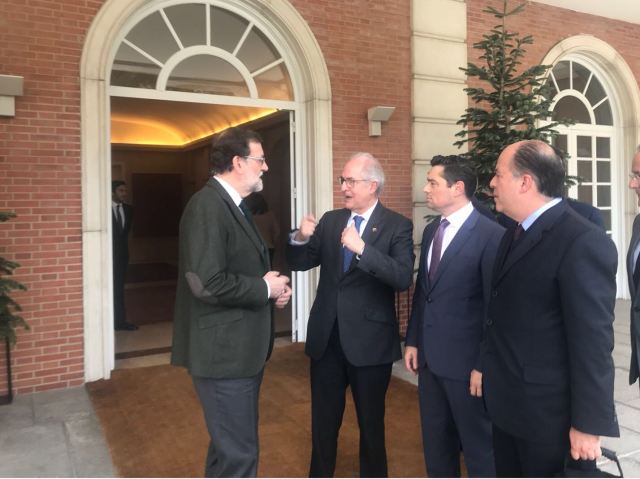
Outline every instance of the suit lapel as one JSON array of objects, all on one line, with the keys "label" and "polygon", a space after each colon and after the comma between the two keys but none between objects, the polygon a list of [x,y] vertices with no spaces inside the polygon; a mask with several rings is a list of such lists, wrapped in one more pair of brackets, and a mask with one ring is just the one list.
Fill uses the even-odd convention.
[{"label": "suit lapel", "polygon": [[221,184],[212,177],[207,184],[211,187],[216,191],[217,191],[221,198],[227,205],[231,214],[235,220],[248,236],[251,241],[261,254],[264,260],[269,257],[266,254],[266,247],[262,239],[251,226],[238,207]]},{"label": "suit lapel", "polygon": [[634,284],[633,276],[634,264],[633,258],[635,250],[640,240],[640,222],[634,221],[634,226],[630,243],[629,249],[627,255],[627,266],[628,282],[631,294],[635,300],[636,289],[637,285]]},{"label": "suit lapel", "polygon": [[[567,208],[566,201],[563,200],[543,213],[524,234],[520,241],[515,244],[512,248],[509,248],[513,235],[513,229],[508,230],[511,234],[505,236],[500,247],[499,259],[505,260],[495,264],[499,270],[495,283],[499,282],[514,264],[516,263],[541,241],[546,231],[552,228],[557,221]],[[503,257],[506,253],[506,258]]]},{"label": "suit lapel", "polygon": [[472,213],[462,225],[442,255],[440,263],[437,268],[436,274],[430,288],[433,288],[451,261],[458,253],[464,244],[468,241],[477,222],[479,213],[474,209]]},{"label": "suit lapel", "polygon": [[428,259],[429,249],[434,237],[440,222],[441,216],[437,216],[426,226],[421,247],[421,252],[419,270],[420,276],[422,279],[422,285],[426,293],[429,290],[428,265]]},{"label": "suit lapel", "polygon": [[336,253],[335,255],[338,278],[342,277],[345,273],[343,271],[343,247],[341,241],[342,232],[346,226],[351,215],[351,211],[347,209],[342,209],[336,217],[335,223],[333,225],[334,231],[333,229],[332,237],[336,238]]}]

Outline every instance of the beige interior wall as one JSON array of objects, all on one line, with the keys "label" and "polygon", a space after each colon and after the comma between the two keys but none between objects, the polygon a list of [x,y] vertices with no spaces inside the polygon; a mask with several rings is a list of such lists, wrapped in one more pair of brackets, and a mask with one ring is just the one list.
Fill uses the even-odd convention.
[{"label": "beige interior wall", "polygon": [[[112,152],[112,179],[123,179],[128,185],[128,202],[134,206],[134,223],[135,215],[136,196],[145,194],[145,191],[137,191],[133,188],[132,175],[137,173],[180,174],[182,178],[182,206],[184,206],[193,193],[207,181],[207,146],[189,150],[169,150],[137,149],[121,147],[114,148]],[[130,260],[131,264],[160,262],[177,263],[178,236],[164,237],[136,237],[132,234],[129,241],[130,251]]]}]

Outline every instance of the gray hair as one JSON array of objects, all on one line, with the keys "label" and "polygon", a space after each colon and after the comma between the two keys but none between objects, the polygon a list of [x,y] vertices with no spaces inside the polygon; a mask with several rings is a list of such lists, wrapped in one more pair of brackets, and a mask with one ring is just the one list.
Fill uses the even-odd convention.
[{"label": "gray hair", "polygon": [[377,182],[376,196],[380,196],[384,188],[385,176],[383,169],[380,163],[372,154],[365,152],[358,152],[351,155],[350,159],[362,158],[366,160],[363,170],[366,179]]},{"label": "gray hair", "polygon": [[636,153],[640,153],[640,146],[639,144],[636,148]]}]

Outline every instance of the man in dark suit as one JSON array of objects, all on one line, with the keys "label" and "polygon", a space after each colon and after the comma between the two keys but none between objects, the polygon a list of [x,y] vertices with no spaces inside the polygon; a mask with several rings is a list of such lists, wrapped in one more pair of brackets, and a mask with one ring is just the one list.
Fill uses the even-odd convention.
[{"label": "man in dark suit", "polygon": [[480,350],[493,266],[498,245],[504,232],[502,227],[476,210],[471,202],[477,183],[477,177],[469,160],[456,156],[437,156],[432,159],[424,190],[428,207],[440,213],[424,230],[419,269],[405,344],[405,364],[408,370],[419,375],[419,394],[425,463],[429,477],[460,477],[460,448],[464,450],[465,463],[470,477],[495,477],[495,472],[490,421],[485,411],[481,396],[482,368]]},{"label": "man in dark suit", "polygon": [[310,373],[312,401],[312,453],[310,471],[311,477],[329,477],[334,474],[339,430],[345,405],[345,390],[350,385],[355,404],[360,430],[360,476],[365,477],[384,477],[388,476],[384,431],[385,397],[391,374],[392,363],[401,357],[398,321],[395,312],[395,291],[405,290],[411,285],[414,260],[411,221],[383,206],[378,199],[384,184],[384,173],[378,161],[369,153],[356,153],[346,164],[339,179],[345,207],[325,214],[317,224],[314,215],[305,215],[298,230],[292,234],[287,250],[287,257],[292,270],[306,270],[321,265],[317,295],[310,314],[307,331],[306,352],[311,358]]},{"label": "man in dark suit", "polygon": [[124,297],[124,289],[129,259],[129,255],[128,236],[131,229],[133,218],[133,209],[131,205],[125,203],[127,192],[126,182],[119,180],[114,180],[112,183],[112,244],[113,266],[114,316],[114,326],[116,330],[137,330],[139,327],[126,321],[126,313]]},{"label": "man in dark suit", "polygon": [[[561,198],[565,173],[564,162],[548,144],[536,140],[527,140],[508,146],[499,157],[492,183],[497,210],[517,221],[517,226],[506,232],[498,250],[486,325],[485,352],[483,359],[483,391],[486,405],[492,422],[497,477],[552,476],[562,470],[568,454],[575,460],[594,461],[600,454],[600,435],[615,436],[619,434],[613,399],[614,369],[612,358],[617,256],[615,247],[604,231],[580,216]],[[595,464],[581,462],[573,467],[589,467]]]},{"label": "man in dark suit", "polygon": [[192,196],[185,209],[180,224],[180,254],[171,363],[188,369],[200,400],[211,439],[205,466],[205,477],[256,477],[258,462],[258,397],[264,366],[273,345],[273,333],[270,299],[280,308],[286,306],[291,294],[287,277],[270,270],[268,251],[242,199],[253,192],[262,190],[262,174],[268,170],[259,135],[240,128],[229,128],[214,141],[210,156],[211,169],[214,175],[202,189]]},{"label": "man in dark suit", "polygon": [[[631,309],[630,322],[631,344],[632,351],[631,358],[629,378],[629,384],[634,384],[638,379],[640,375],[640,296],[637,291],[640,286],[640,215],[636,215],[633,224],[632,235],[627,256],[627,268],[629,287],[631,298]],[[640,146],[638,146],[632,162],[632,170],[630,176],[629,188],[633,190],[636,194],[640,204]]]}]

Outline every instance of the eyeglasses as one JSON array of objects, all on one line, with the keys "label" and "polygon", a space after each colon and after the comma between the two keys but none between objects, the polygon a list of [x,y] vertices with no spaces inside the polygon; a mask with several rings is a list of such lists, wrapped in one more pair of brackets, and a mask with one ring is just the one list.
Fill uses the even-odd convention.
[{"label": "eyeglasses", "polygon": [[630,180],[640,181],[640,173],[630,173],[629,176]]},{"label": "eyeglasses", "polygon": [[244,156],[243,158],[253,160],[259,163],[262,168],[266,162],[266,158],[264,157],[245,156]]},{"label": "eyeglasses", "polygon": [[357,182],[370,182],[374,180],[366,179],[355,179],[350,177],[346,178],[342,176],[338,176],[338,181],[340,185],[346,184],[349,188],[353,188]]}]

